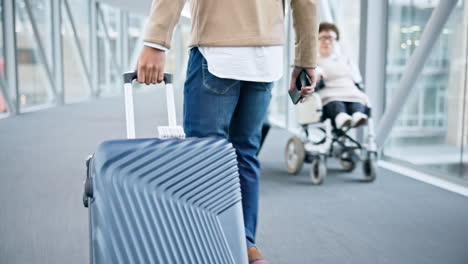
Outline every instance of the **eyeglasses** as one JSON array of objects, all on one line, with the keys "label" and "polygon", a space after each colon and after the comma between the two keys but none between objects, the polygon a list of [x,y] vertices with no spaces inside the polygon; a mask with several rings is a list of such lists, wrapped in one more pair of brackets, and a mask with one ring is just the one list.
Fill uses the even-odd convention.
[{"label": "eyeglasses", "polygon": [[331,36],[322,36],[317,39],[320,41],[328,41],[326,40],[331,41],[335,41],[336,39],[335,37]]}]

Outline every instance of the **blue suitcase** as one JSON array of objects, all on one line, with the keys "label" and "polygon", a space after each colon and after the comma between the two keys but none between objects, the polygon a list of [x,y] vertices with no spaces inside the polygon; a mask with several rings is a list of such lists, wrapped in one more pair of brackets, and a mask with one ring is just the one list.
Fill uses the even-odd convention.
[{"label": "blue suitcase", "polygon": [[[240,185],[235,151],[231,144],[224,139],[212,138],[180,138],[181,128],[175,126],[175,109],[170,75],[165,75],[166,91],[168,101],[169,127],[159,127],[160,134],[165,138],[115,140],[104,142],[87,162],[87,173],[83,198],[85,206],[89,208],[90,252],[90,263],[98,264],[135,263],[160,263],[164,264],[179,263],[187,264],[196,263],[236,264],[247,263],[246,246],[242,213]],[[136,77],[135,73],[124,73],[127,129],[127,138],[134,138],[132,82]]]}]

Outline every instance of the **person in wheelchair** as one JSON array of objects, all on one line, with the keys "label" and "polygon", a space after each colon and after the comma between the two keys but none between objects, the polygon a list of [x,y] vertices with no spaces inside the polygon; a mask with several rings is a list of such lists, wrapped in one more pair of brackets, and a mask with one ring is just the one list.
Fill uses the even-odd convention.
[{"label": "person in wheelchair", "polygon": [[346,130],[352,127],[357,127],[366,124],[370,114],[369,101],[367,96],[363,91],[362,78],[356,66],[345,56],[339,54],[336,47],[340,37],[338,27],[332,23],[322,22],[319,27],[319,50],[318,67],[317,72],[320,80],[317,84],[316,90],[322,101],[323,109],[322,119],[324,120],[329,118],[332,122],[333,126],[338,129]]},{"label": "person in wheelchair", "polygon": [[[316,86],[316,92],[304,102],[296,105],[296,119],[301,128],[288,140],[285,150],[285,158],[287,171],[291,174],[298,174],[301,170],[304,163],[311,163],[310,170],[310,179],[313,184],[321,184],[327,174],[327,159],[336,158],[347,173],[354,170],[359,162],[362,162],[364,181],[371,182],[377,177],[377,148],[374,138],[374,131],[369,100],[362,90],[362,79],[358,69],[349,59],[338,52],[339,31],[336,25],[329,23],[321,23],[319,27],[319,48],[318,65],[316,73],[319,80]],[[362,136],[356,136],[350,128],[363,126]]]}]

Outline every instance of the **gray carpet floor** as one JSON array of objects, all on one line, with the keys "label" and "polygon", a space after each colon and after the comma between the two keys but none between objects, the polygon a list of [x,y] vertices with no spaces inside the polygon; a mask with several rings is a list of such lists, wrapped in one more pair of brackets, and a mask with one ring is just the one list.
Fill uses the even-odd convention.
[{"label": "gray carpet floor", "polygon": [[[283,150],[289,134],[281,129],[272,129],[260,154],[262,165],[261,208],[256,243],[272,264],[315,263],[455,263],[468,264],[468,198],[414,180],[382,169],[374,183],[363,183],[360,168],[352,173],[343,173],[336,164],[330,164],[329,175],[322,186],[312,186],[308,181],[308,164],[298,176],[287,176],[283,159]],[[76,104],[34,112],[0,120],[0,263],[10,264],[37,263],[88,263],[88,231],[87,212],[82,205],[82,185],[85,169],[84,160],[104,140],[124,137],[124,114],[121,96]],[[161,102],[162,90],[136,95],[137,135],[144,137],[155,135],[157,125],[166,123],[165,104]]]}]

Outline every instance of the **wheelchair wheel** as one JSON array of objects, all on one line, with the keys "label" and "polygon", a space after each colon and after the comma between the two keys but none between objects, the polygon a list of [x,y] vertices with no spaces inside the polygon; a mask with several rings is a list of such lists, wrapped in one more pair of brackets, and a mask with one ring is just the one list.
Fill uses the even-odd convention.
[{"label": "wheelchair wheel", "polygon": [[305,151],[304,146],[302,142],[298,137],[294,136],[288,140],[285,151],[285,160],[288,173],[297,175],[301,170],[304,162],[305,156]]},{"label": "wheelchair wheel", "polygon": [[326,162],[326,158],[322,155],[318,158],[313,160],[312,165],[310,171],[310,176],[312,184],[317,185],[322,184],[324,180],[327,173]]},{"label": "wheelchair wheel", "polygon": [[367,159],[363,161],[363,169],[365,180],[369,182],[373,182],[375,179],[377,175],[377,164],[376,153],[369,153]]},{"label": "wheelchair wheel", "polygon": [[354,150],[350,149],[352,150],[347,150],[342,153],[340,157],[340,163],[343,169],[347,172],[351,172],[355,169],[356,165],[359,160],[359,157]]},{"label": "wheelchair wheel", "polygon": [[343,169],[347,172],[351,172],[355,169],[356,165],[357,164],[353,161],[345,160],[341,159],[340,162],[341,165]]}]

